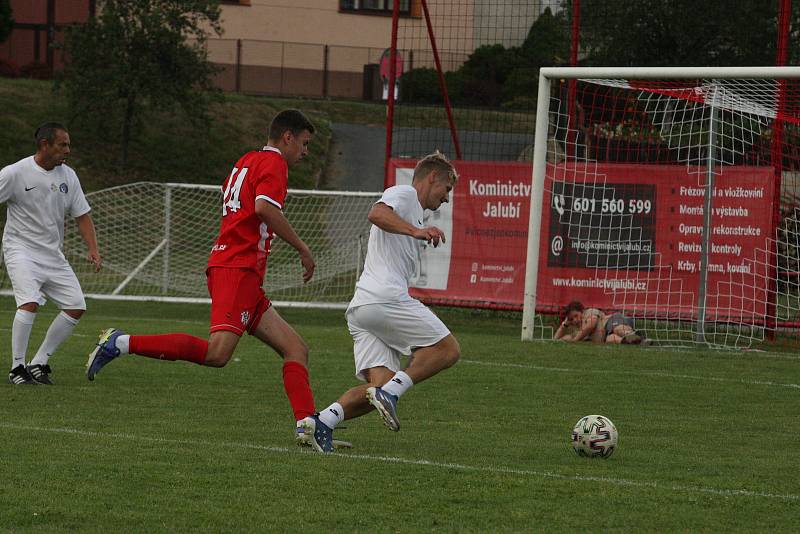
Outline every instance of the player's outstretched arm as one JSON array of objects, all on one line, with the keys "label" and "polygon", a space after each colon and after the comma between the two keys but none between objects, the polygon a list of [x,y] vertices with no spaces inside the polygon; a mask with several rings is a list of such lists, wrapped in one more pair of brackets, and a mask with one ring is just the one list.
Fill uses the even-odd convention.
[{"label": "player's outstretched arm", "polygon": [[599,320],[595,314],[583,323],[580,329],[573,337],[572,341],[581,341],[589,337],[596,328]]},{"label": "player's outstretched arm", "polygon": [[84,214],[75,218],[79,231],[83,239],[87,246],[88,252],[88,260],[94,264],[95,272],[101,271],[102,263],[102,258],[99,252],[96,235],[95,227],[92,219],[89,213]]},{"label": "player's outstretched arm", "polygon": [[291,224],[280,209],[265,200],[257,199],[255,210],[258,217],[278,236],[298,251],[304,270],[303,278],[304,282],[308,282],[312,278],[315,267],[315,262],[312,254],[309,248],[296,233]]},{"label": "player's outstretched arm", "polygon": [[368,215],[368,220],[382,230],[391,233],[406,235],[432,243],[434,247],[438,246],[439,242],[446,242],[444,232],[440,229],[434,226],[421,228],[417,228],[395,213],[393,209],[387,205],[382,203],[376,203],[371,209]]}]

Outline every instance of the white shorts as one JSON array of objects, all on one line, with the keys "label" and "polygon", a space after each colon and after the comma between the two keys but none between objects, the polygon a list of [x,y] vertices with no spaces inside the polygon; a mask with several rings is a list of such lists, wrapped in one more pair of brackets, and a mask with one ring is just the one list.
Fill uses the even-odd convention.
[{"label": "white shorts", "polygon": [[395,372],[401,370],[400,355],[409,355],[416,349],[434,345],[449,335],[450,331],[436,315],[418,300],[410,299],[402,302],[367,304],[348,309],[346,315],[349,330],[353,338],[356,375],[361,381],[366,381],[364,370],[376,367],[385,367]]},{"label": "white shorts", "polygon": [[69,264],[65,259],[47,264],[38,263],[30,259],[26,253],[4,251],[4,261],[12,286],[17,305],[34,302],[42,306],[46,301],[45,296],[57,304],[60,309],[75,310],[85,310],[86,306],[84,296],[78,280]]}]

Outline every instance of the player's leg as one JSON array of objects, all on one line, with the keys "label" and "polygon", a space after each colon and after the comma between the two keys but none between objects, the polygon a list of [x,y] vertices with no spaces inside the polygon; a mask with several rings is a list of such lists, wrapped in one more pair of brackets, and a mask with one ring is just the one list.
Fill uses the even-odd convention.
[{"label": "player's leg", "polygon": [[452,366],[457,362],[460,356],[460,347],[457,340],[452,334],[448,334],[445,338],[431,346],[418,348],[413,353],[409,365],[405,370],[405,374],[412,380],[413,384],[417,384],[427,379]]},{"label": "player's leg", "polygon": [[458,343],[440,319],[429,309],[418,301],[411,299],[401,302],[368,306],[374,309],[365,309],[359,318],[364,326],[380,337],[384,343],[403,354],[412,354],[412,358],[408,367],[403,371],[397,371],[386,384],[380,387],[371,387],[367,389],[366,395],[371,404],[377,409],[387,427],[395,431],[399,430],[399,421],[396,410],[397,401],[413,385],[429,378],[456,363],[461,355]]},{"label": "player's leg", "polygon": [[49,364],[50,359],[60,346],[72,333],[86,309],[86,303],[78,280],[68,263],[65,260],[63,264],[47,268],[47,279],[42,286],[42,292],[60,307],[61,311],[52,321],[38,350],[27,368],[36,381],[42,384],[52,385],[54,383],[51,377],[52,370]]},{"label": "player's leg", "polygon": [[309,382],[308,365],[308,347],[300,336],[279,314],[265,299],[266,308],[250,332],[254,336],[275,350],[284,361],[283,366],[283,378],[284,388],[293,412],[296,421],[300,421],[315,413],[314,398]]},{"label": "player's leg", "polygon": [[87,378],[92,381],[96,373],[109,362],[122,355],[131,354],[172,361],[181,360],[214,367],[222,367],[229,361],[241,336],[247,329],[259,300],[260,283],[257,274],[240,269],[209,268],[208,287],[212,302],[211,309],[211,334],[209,340],[182,333],[151,335],[128,335],[121,331],[111,328],[102,332],[99,340],[87,363]]},{"label": "player's leg", "polygon": [[[86,372],[88,380],[93,380],[98,371],[113,360],[124,355],[133,354],[154,359],[173,361],[187,361],[201,365],[206,364],[206,358],[209,348],[209,341],[189,334],[181,333],[176,333],[152,335],[129,335],[120,330],[109,328],[102,332],[94,350],[90,354],[86,366]],[[229,343],[233,346],[227,351],[228,359],[240,337],[232,333]],[[215,362],[212,366],[222,366]]]},{"label": "player's leg", "polygon": [[361,327],[353,310],[348,310],[347,315],[348,327],[354,341],[354,354],[356,378],[367,383],[352,388],[346,392],[336,401],[315,416],[306,417],[298,426],[298,432],[302,429],[303,435],[298,434],[298,441],[311,445],[320,452],[331,452],[338,440],[333,439],[333,431],[342,420],[358,417],[374,409],[367,399],[366,392],[369,387],[384,385],[401,367],[399,353],[387,345],[372,333]]},{"label": "player's leg", "polygon": [[9,251],[5,251],[4,260],[14,293],[17,309],[12,323],[11,340],[11,348],[12,362],[9,377],[9,383],[21,385],[33,385],[37,383],[26,369],[26,357],[31,333],[40,304],[44,303],[44,299],[40,289],[42,284],[40,271],[37,266],[22,254]]},{"label": "player's leg", "polygon": [[367,382],[358,386],[352,388],[343,394],[337,402],[343,409],[343,415],[342,420],[357,418],[372,411],[376,408],[369,401],[366,396],[367,389],[371,387],[380,387],[386,384],[396,374],[396,370],[385,367],[374,367],[376,368],[362,370]]}]

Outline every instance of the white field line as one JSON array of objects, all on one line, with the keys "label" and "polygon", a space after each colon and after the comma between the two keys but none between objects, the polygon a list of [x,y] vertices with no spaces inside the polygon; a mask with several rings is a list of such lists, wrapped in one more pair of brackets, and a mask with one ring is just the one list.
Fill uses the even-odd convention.
[{"label": "white field line", "polygon": [[796,389],[800,389],[800,384],[790,383],[782,383],[760,380],[751,380],[680,374],[657,371],[618,371],[599,369],[576,369],[519,364],[461,359],[460,362],[468,364],[507,368],[524,369],[535,371],[566,373],[619,375],[684,379],[702,382],[714,382],[731,383],[747,385],[756,385]]},{"label": "white field line", "polygon": [[[117,327],[120,325],[124,325],[135,322],[162,322],[168,325],[179,324],[208,326],[208,320],[192,320],[172,318],[168,319],[153,317],[121,316],[105,316],[101,319],[105,325]],[[744,350],[740,352],[731,352],[732,357],[747,358],[758,358],[777,359],[800,360],[800,355],[794,353],[748,350]],[[676,349],[667,351],[675,353],[679,352],[683,354],[691,352],[691,349],[685,349],[683,346]],[[87,312],[87,316],[83,321],[96,321],[101,320],[91,317],[91,308]],[[15,308],[8,310],[0,310],[0,314],[16,314]],[[346,323],[342,320],[341,325],[342,329],[346,329]],[[647,351],[650,352],[655,348],[648,348]]]},{"label": "white field line", "polygon": [[[544,479],[585,482],[595,482],[624,487],[647,488],[659,491],[708,494],[727,497],[744,497],[790,501],[800,501],[800,495],[773,493],[740,489],[729,489],[700,486],[690,486],[660,483],[655,481],[641,481],[608,477],[599,477],[580,475],[568,475],[552,472],[493,466],[475,466],[463,464],[388,456],[344,453],[338,453],[327,456],[331,461],[356,460],[427,467],[467,472],[478,472]],[[106,433],[67,428],[50,428],[16,425],[0,423],[0,428],[26,432],[45,432],[121,441],[133,441],[179,445],[200,446],[210,450],[223,450],[227,448],[254,450],[277,454],[297,454],[296,448],[279,447],[237,442],[216,442],[197,440],[142,436],[132,434]]]}]

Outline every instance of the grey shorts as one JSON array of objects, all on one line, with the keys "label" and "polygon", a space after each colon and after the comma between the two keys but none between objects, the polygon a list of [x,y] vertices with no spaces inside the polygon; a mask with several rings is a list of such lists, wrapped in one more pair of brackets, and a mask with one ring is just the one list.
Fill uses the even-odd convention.
[{"label": "grey shorts", "polygon": [[620,313],[615,313],[610,316],[607,320],[605,327],[605,335],[608,336],[612,334],[615,327],[622,325],[626,325],[633,329],[634,329],[634,321],[631,317],[627,317]]}]

